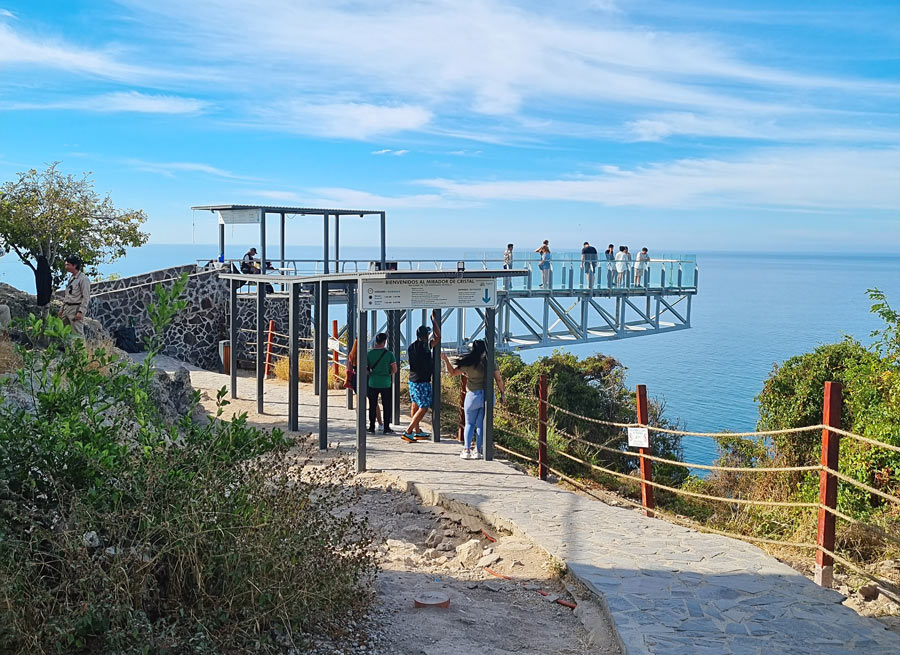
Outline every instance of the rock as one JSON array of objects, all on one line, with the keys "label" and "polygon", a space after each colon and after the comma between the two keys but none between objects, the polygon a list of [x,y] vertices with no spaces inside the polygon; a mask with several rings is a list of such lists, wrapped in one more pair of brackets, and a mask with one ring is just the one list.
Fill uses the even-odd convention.
[{"label": "rock", "polygon": [[489,581],[482,584],[483,588],[484,588],[492,592],[500,592],[502,589],[502,587],[498,582]]},{"label": "rock", "polygon": [[406,542],[401,540],[393,539],[387,539],[385,543],[389,549],[407,549],[411,546]]},{"label": "rock", "polygon": [[527,591],[536,591],[540,589],[540,585],[533,583],[528,583],[522,586]]},{"label": "rock", "polygon": [[414,501],[407,499],[405,499],[398,502],[394,505],[394,509],[395,513],[399,515],[408,514],[416,514],[416,507]]},{"label": "rock", "polygon": [[100,546],[100,539],[98,535],[95,531],[90,531],[83,534],[82,540],[84,545],[89,548],[96,548]]},{"label": "rock", "polygon": [[445,529],[443,532],[443,536],[451,538],[456,536],[456,532],[454,530],[450,529]]},{"label": "rock", "polygon": [[489,555],[493,553],[493,548],[489,547],[485,547],[483,551],[483,556],[485,556]]},{"label": "rock", "polygon": [[876,585],[872,584],[861,586],[858,590],[859,595],[866,601],[871,601],[876,599],[879,595],[879,591]]},{"label": "rock", "polygon": [[439,544],[440,544],[443,538],[441,534],[436,530],[432,529],[426,538],[425,542],[425,546],[429,548],[435,548]]},{"label": "rock", "polygon": [[11,321],[11,314],[10,307],[4,304],[0,304],[0,330],[5,330],[9,325]]},{"label": "rock", "polygon": [[456,547],[457,556],[461,565],[470,568],[478,562],[481,556],[482,546],[478,540],[472,539]]},{"label": "rock", "polygon": [[559,599],[559,595],[555,594],[550,594],[548,595],[543,597],[543,600],[550,603],[554,603]]},{"label": "rock", "polygon": [[450,542],[442,542],[437,546],[437,550],[444,552],[449,552],[454,550],[454,545]]},{"label": "rock", "polygon": [[30,313],[40,316],[40,309],[37,305],[37,300],[35,296],[20,290],[10,285],[0,282],[0,304],[7,306],[10,311],[10,318],[14,319],[27,317]]},{"label": "rock", "polygon": [[150,383],[150,395],[167,423],[176,424],[181,417],[193,413],[194,418],[199,418],[198,414],[203,414],[194,402],[194,394],[189,371],[183,367],[179,367],[171,377],[162,369],[154,368]]},{"label": "rock", "polygon": [[423,528],[413,525],[409,525],[402,528],[401,533],[406,537],[411,540],[417,540],[421,538],[423,533]]},{"label": "rock", "polygon": [[441,556],[434,560],[435,565],[442,565],[446,564],[449,560],[447,556]]},{"label": "rock", "polygon": [[435,560],[442,557],[441,552],[435,548],[428,548],[423,552],[423,557],[430,560]]},{"label": "rock", "polygon": [[483,556],[478,561],[476,565],[477,567],[481,568],[490,566],[501,559],[500,555],[496,553],[491,554]]}]

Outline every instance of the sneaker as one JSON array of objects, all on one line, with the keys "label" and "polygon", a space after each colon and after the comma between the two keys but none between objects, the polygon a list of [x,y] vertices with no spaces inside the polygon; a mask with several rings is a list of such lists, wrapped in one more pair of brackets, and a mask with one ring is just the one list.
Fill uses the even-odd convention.
[{"label": "sneaker", "polygon": [[370,427],[371,428],[367,428],[366,432],[369,434],[373,434],[375,433],[375,429]]},{"label": "sneaker", "polygon": [[460,458],[463,459],[467,459],[465,460],[471,459],[471,455],[470,451],[464,448],[463,448],[460,453]]},{"label": "sneaker", "polygon": [[419,439],[426,439],[431,437],[431,434],[427,432],[421,430],[417,430],[419,431],[414,432],[415,437]]},{"label": "sneaker", "polygon": [[431,435],[427,434],[416,433],[414,436],[417,441],[425,441],[429,440]]},{"label": "sneaker", "polygon": [[377,427],[378,431],[383,431],[384,429],[384,425],[381,423],[379,423]]},{"label": "sneaker", "polygon": [[390,428],[386,428],[383,430],[383,434],[388,435],[392,435],[397,433]]},{"label": "sneaker", "polygon": [[481,452],[476,450],[472,452],[471,457],[470,455],[469,459],[479,460],[484,458]]},{"label": "sneaker", "polygon": [[409,443],[415,443],[416,441],[415,436],[406,432],[402,432],[400,436],[402,440],[403,440]]}]

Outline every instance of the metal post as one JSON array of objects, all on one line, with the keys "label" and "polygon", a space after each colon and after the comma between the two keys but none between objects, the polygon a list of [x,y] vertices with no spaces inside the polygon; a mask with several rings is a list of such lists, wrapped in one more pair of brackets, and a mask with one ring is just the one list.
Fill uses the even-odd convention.
[{"label": "metal post", "polygon": [[219,258],[219,260],[224,262],[225,250],[225,226],[224,222],[220,222],[218,226]]},{"label": "metal post", "polygon": [[397,366],[397,371],[394,377],[392,387],[392,395],[393,417],[395,425],[401,424],[400,414],[401,377],[400,364],[400,310],[394,310],[389,313],[389,317],[392,313],[392,320],[389,321],[389,341]]},{"label": "metal post", "polygon": [[[352,282],[348,284],[347,295],[347,314],[348,356],[348,368],[349,366],[349,353],[353,346],[353,344],[356,339],[356,294],[357,282]],[[348,387],[347,390],[347,409],[354,409],[353,389]],[[357,357],[357,372],[359,367],[359,360]]]},{"label": "metal post", "polygon": [[285,212],[281,212],[280,215],[280,268],[285,268],[285,228],[286,224],[285,217]]},{"label": "metal post", "polygon": [[368,317],[365,311],[360,310],[357,315],[358,321],[358,331],[357,340],[358,344],[357,357],[357,375],[356,379],[357,395],[357,435],[356,472],[364,472],[366,468],[367,396],[368,369],[366,365],[367,359],[367,325]]},{"label": "metal post", "polygon": [[318,366],[320,372],[319,382],[319,450],[327,450],[328,420],[328,360],[329,351],[327,347],[328,295],[328,282],[323,280],[320,284],[319,301],[320,307],[318,319],[318,331],[320,335],[320,346]]},{"label": "metal post", "polygon": [[371,330],[370,340],[374,338],[377,334],[378,328],[377,310],[371,310],[370,315],[371,313]]},{"label": "metal post", "polygon": [[[814,577],[817,584],[830,589],[833,584],[833,558],[822,549],[834,552],[835,542],[835,515],[822,507],[836,509],[837,497],[837,477],[823,469],[820,473],[819,502],[816,563]],[[826,382],[824,390],[823,425],[839,428],[841,422],[842,384],[835,382]],[[840,436],[827,429],[822,429],[821,462],[823,467],[838,470]]]},{"label": "metal post", "polygon": [[[645,516],[653,518],[654,514],[652,510],[655,508],[653,488],[648,482],[652,482],[652,461],[642,456],[640,459],[641,489],[642,504]],[[637,422],[642,425],[648,425],[649,421],[649,415],[646,385],[637,385],[636,390],[637,418]],[[651,448],[639,448],[640,455],[646,455],[651,454]]]},{"label": "metal post", "polygon": [[340,214],[335,214],[335,231],[334,229],[335,237],[334,251],[335,265],[335,272],[341,272],[340,261]]},{"label": "metal post", "polygon": [[[437,342],[433,348],[433,378],[432,382],[433,394],[432,423],[432,441],[436,443],[440,441],[441,411],[441,377],[442,371],[441,348],[441,343]],[[442,322],[442,309],[433,309],[433,327],[440,329]]]},{"label": "metal post", "polygon": [[262,209],[260,209],[260,255],[261,263],[260,274],[265,276],[268,259],[267,259],[266,236],[266,212]]},{"label": "metal post", "polygon": [[493,433],[494,399],[495,341],[496,336],[495,325],[496,308],[488,306],[485,310],[485,331],[486,353],[485,380],[485,398],[484,435],[484,459],[490,462],[493,458]]},{"label": "metal post", "polygon": [[[337,347],[333,348],[333,350],[329,344],[329,349],[332,355],[332,372],[335,379],[339,376],[339,352]],[[332,322],[332,339],[337,342],[338,338],[338,322],[335,318]]]},{"label": "metal post", "polygon": [[299,401],[299,327],[300,284],[291,284],[289,294],[289,345],[288,352],[289,362],[288,409],[289,429],[296,432],[299,428],[299,419],[298,415]]},{"label": "metal post", "polygon": [[239,282],[236,280],[230,280],[230,297],[229,301],[230,309],[229,332],[229,367],[231,398],[234,399],[238,397],[237,380],[237,343],[239,318],[238,316],[237,293]]},{"label": "metal post", "polygon": [[538,450],[539,478],[546,481],[548,470],[547,445],[548,397],[547,378],[546,374],[540,374],[538,383],[539,411],[538,440]]},{"label": "metal post", "polygon": [[330,247],[329,236],[329,214],[323,214],[323,246],[324,250],[323,263],[323,271],[326,275],[330,272],[329,267]]},{"label": "metal post", "polygon": [[386,254],[386,216],[384,212],[380,212],[380,255],[381,269],[385,270]]}]

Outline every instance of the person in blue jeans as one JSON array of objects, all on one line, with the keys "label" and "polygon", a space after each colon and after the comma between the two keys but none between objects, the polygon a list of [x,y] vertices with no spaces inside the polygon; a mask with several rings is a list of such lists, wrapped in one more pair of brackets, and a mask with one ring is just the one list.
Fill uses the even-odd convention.
[{"label": "person in blue jeans", "polygon": [[[463,459],[481,459],[483,455],[483,427],[485,412],[485,396],[486,346],[484,340],[474,340],[470,345],[470,351],[451,360],[447,355],[442,353],[442,358],[446,364],[450,376],[466,375],[467,381],[467,392],[464,403],[465,423],[465,445],[459,456]],[[505,400],[505,385],[499,371],[495,368],[494,377],[500,393],[498,398],[502,404]],[[473,449],[473,437],[475,442]]]}]

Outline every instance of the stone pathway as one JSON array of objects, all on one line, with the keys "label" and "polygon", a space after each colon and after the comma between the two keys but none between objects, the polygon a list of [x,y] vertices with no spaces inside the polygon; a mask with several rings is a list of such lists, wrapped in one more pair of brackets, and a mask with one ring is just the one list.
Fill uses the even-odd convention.
[{"label": "stone pathway", "polygon": [[[613,507],[521,473],[504,463],[460,460],[457,442],[407,444],[397,437],[369,435],[368,466],[407,482],[428,502],[442,505],[454,511],[479,515],[489,522],[531,539],[553,556],[565,562],[572,573],[604,600],[627,655],[650,653],[657,655],[797,654],[838,655],[864,651],[868,655],[900,654],[900,635],[887,631],[878,621],[860,616],[840,603],[845,599],[840,593],[824,589],[752,545],[721,536],[701,533],[657,519],[648,519],[635,510]],[[345,409],[345,393],[334,391],[329,398],[329,444],[341,451],[354,451],[355,414]],[[267,383],[267,417],[278,423],[286,414],[287,385]],[[301,390],[301,431],[317,431],[316,401],[307,388]],[[217,389],[227,382],[227,376],[194,370],[191,377],[197,389]],[[241,378],[238,391],[243,399],[255,399],[255,381]],[[161,365],[170,369],[175,363],[162,360]]]}]

